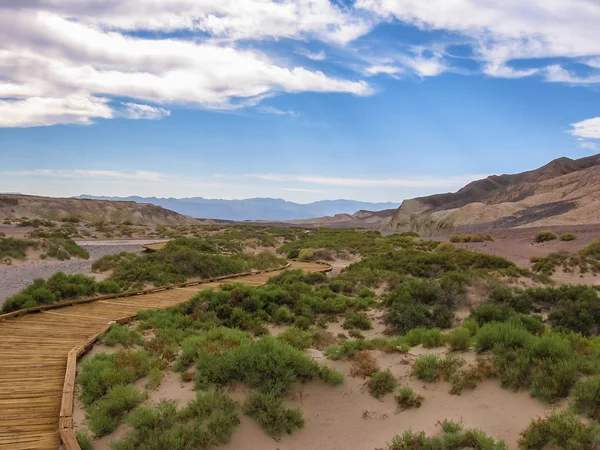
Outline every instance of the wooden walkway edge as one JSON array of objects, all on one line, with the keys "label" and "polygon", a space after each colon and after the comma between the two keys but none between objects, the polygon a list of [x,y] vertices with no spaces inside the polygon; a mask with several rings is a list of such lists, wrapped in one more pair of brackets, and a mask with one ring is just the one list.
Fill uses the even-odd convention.
[{"label": "wooden walkway edge", "polygon": [[272,277],[287,269],[299,269],[309,272],[326,272],[331,270],[330,264],[293,262],[285,266],[265,271],[247,273],[132,293],[89,298],[40,307],[0,316],[0,450],[57,449],[61,443],[65,450],[80,450],[73,428],[73,409],[76,367],[76,362],[114,322],[124,323],[135,318],[138,311],[148,309],[165,309],[187,301],[202,289],[218,289],[221,284],[228,282],[237,282],[256,286],[264,284]]}]

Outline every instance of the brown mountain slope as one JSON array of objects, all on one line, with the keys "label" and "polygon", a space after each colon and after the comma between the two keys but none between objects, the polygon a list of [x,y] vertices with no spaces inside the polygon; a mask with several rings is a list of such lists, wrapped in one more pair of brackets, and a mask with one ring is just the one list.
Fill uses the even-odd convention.
[{"label": "brown mountain slope", "polygon": [[460,228],[467,230],[475,230],[499,227],[517,227],[600,223],[600,154],[576,160],[560,158],[538,169],[518,174],[493,176],[470,183],[456,193],[442,194],[406,200],[396,212],[389,225],[384,230],[391,231],[403,231],[412,230],[427,234],[434,234],[440,230]]},{"label": "brown mountain slope", "polygon": [[33,219],[60,220],[71,216],[88,223],[101,222],[122,222],[129,221],[135,224],[148,225],[187,224],[198,223],[195,219],[174,212],[155,205],[124,201],[89,200],[70,198],[55,198],[10,194],[0,194],[0,220],[9,217],[25,217]]}]

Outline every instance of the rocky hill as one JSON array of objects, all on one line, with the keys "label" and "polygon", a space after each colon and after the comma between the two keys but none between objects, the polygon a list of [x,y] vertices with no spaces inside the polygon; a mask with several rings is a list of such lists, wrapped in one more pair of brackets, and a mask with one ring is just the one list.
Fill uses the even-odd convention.
[{"label": "rocky hill", "polygon": [[517,174],[493,176],[470,183],[455,193],[439,194],[404,201],[384,230],[394,232],[411,230],[430,235],[449,229],[460,229],[466,231],[474,231],[493,228],[525,227],[600,223],[600,154],[580,159],[559,158],[538,169]]},{"label": "rocky hill", "polygon": [[26,217],[32,219],[60,220],[71,217],[90,223],[101,222],[122,222],[129,221],[135,224],[152,225],[172,225],[198,223],[195,219],[177,213],[152,204],[138,203],[132,201],[126,202],[119,202],[103,200],[89,200],[70,198],[55,198],[10,194],[0,194],[0,220],[10,217]]}]

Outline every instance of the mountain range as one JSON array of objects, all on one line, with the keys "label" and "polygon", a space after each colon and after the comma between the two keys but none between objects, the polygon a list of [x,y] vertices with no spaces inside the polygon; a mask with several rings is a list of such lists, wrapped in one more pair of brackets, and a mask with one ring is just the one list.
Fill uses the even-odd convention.
[{"label": "mountain range", "polygon": [[450,229],[454,230],[475,231],[497,228],[529,227],[592,224],[600,224],[600,154],[579,159],[559,158],[537,169],[517,174],[494,175],[471,183],[454,193],[439,194],[407,200],[402,203],[389,222],[383,223],[382,230],[391,232],[416,231],[426,235],[432,235]]},{"label": "mountain range", "polygon": [[361,210],[377,211],[397,208],[400,203],[374,203],[349,200],[324,200],[306,204],[301,204],[274,198],[254,198],[238,200],[207,199],[202,197],[180,198],[164,198],[131,196],[127,197],[112,197],[81,195],[77,199],[86,199],[120,201],[133,201],[139,203],[150,203],[191,217],[243,221],[247,220],[258,221],[287,221],[342,214],[352,214]]}]

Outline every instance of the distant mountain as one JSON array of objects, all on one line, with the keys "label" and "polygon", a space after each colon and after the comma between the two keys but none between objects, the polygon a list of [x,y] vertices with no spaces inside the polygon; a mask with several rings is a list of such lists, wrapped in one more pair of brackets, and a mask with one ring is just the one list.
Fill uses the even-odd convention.
[{"label": "distant mountain", "polygon": [[404,201],[384,230],[394,232],[411,230],[426,234],[436,234],[444,230],[480,231],[495,228],[528,227],[562,225],[593,224],[600,223],[600,154],[574,160],[566,157],[559,158],[537,169],[513,175],[496,175],[472,182],[455,193],[438,194]]},{"label": "distant mountain", "polygon": [[88,195],[82,195],[76,198],[83,199],[110,200],[115,201],[134,201],[140,203],[150,203],[183,214],[198,218],[222,219],[240,221],[248,220],[285,221],[337,215],[342,213],[353,214],[360,210],[378,211],[398,207],[400,203],[373,203],[348,200],[326,200],[305,204],[301,204],[273,198],[255,198],[240,200],[207,199],[202,197],[180,198],[164,198],[131,196],[127,197],[100,197]]}]

